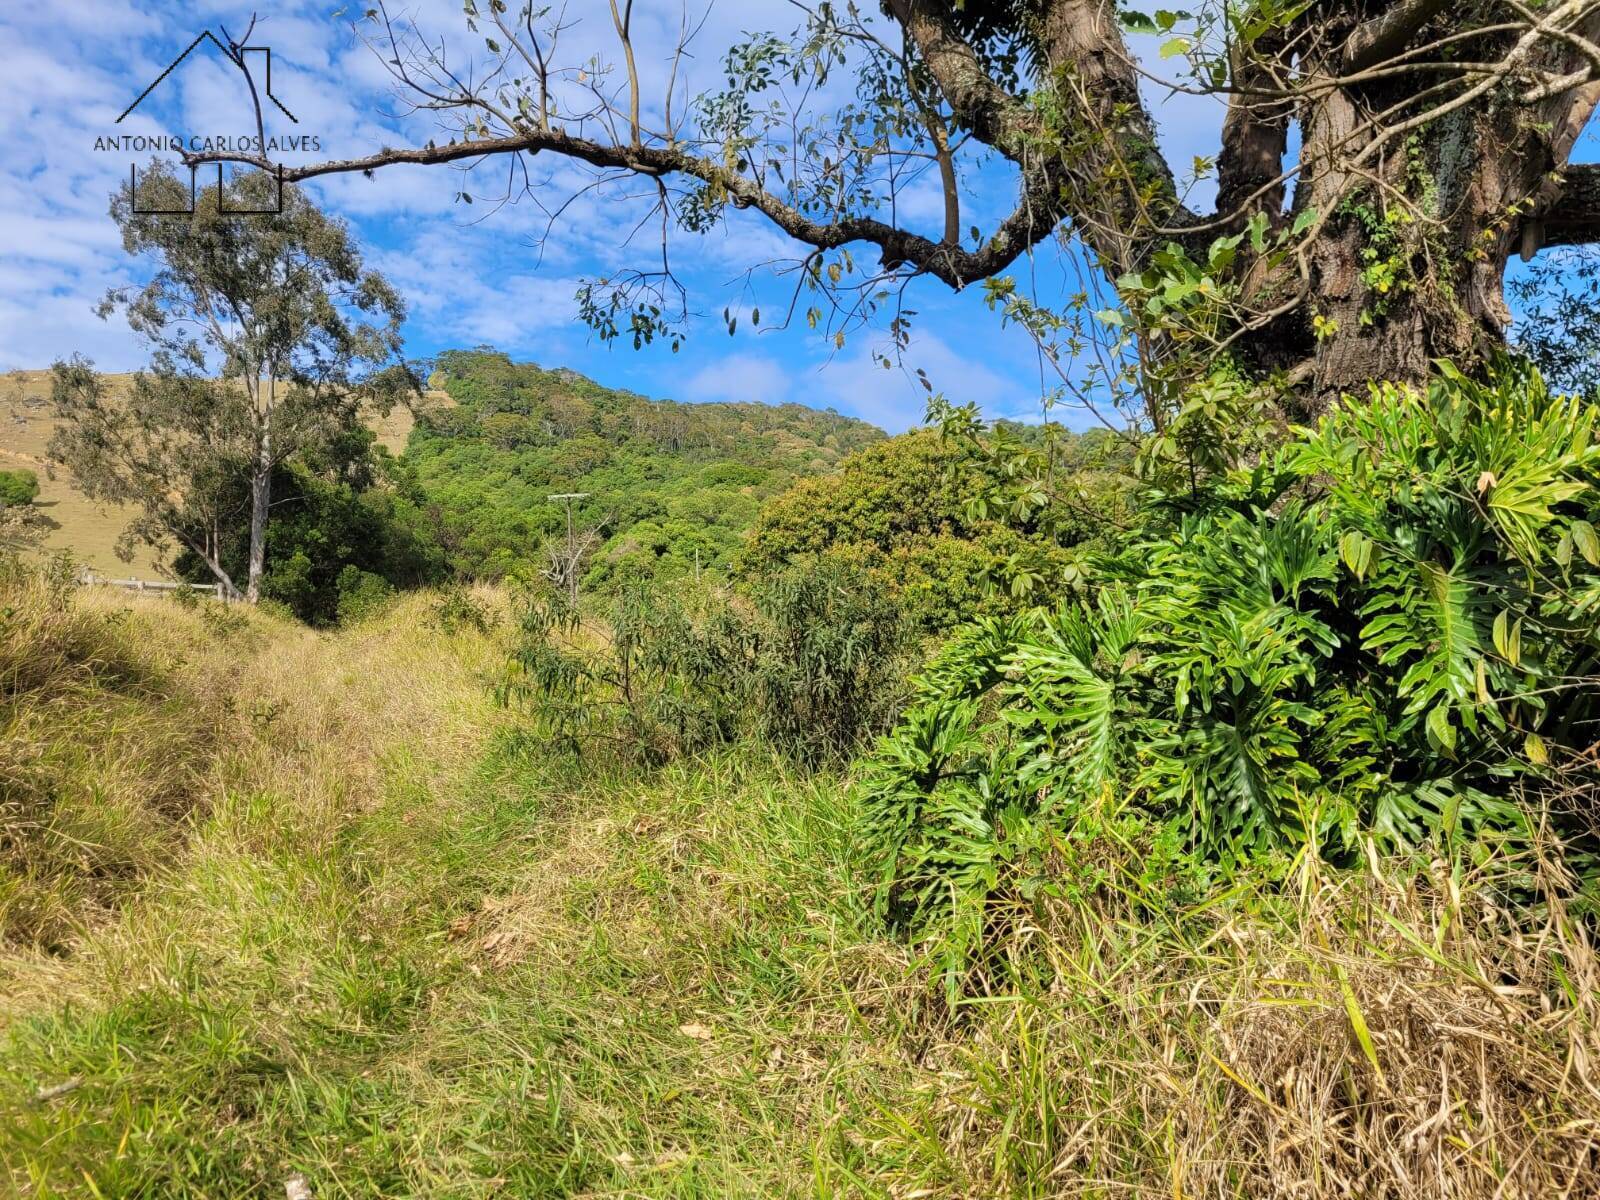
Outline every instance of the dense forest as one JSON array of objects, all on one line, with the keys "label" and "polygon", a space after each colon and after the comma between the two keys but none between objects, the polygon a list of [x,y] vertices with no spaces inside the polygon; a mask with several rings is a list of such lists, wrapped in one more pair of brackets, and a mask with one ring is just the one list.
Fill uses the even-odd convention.
[{"label": "dense forest", "polygon": [[587,493],[572,506],[577,527],[598,532],[597,545],[585,563],[586,583],[601,586],[636,578],[676,579],[710,570],[726,576],[742,538],[764,502],[801,478],[832,470],[842,458],[884,436],[864,422],[791,404],[686,404],[607,389],[571,371],[517,363],[490,349],[442,353],[433,381],[453,402],[424,411],[405,454],[438,517],[438,535],[452,569],[472,577],[495,578],[547,568],[546,541],[565,537],[566,507],[550,494]]}]

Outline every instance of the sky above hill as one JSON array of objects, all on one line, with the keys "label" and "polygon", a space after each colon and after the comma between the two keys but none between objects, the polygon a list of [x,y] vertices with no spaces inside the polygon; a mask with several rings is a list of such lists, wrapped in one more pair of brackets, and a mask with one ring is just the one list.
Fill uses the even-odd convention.
[{"label": "sky above hill", "polygon": [[[721,310],[783,312],[794,281],[751,265],[795,259],[795,245],[751,213],[731,213],[725,227],[702,237],[674,236],[674,261],[697,317],[682,351],[602,344],[576,318],[578,281],[660,255],[656,228],[638,228],[649,207],[638,184],[585,191],[592,178],[568,163],[534,163],[539,200],[494,204],[507,185],[507,163],[491,161],[467,173],[451,168],[393,167],[373,176],[330,176],[307,185],[319,201],[357,228],[370,261],[402,288],[410,304],[406,349],[415,356],[488,342],[520,359],[572,367],[606,384],[684,400],[792,401],[837,409],[895,431],[921,421],[925,397],[916,370],[957,401],[978,401],[989,416],[1037,415],[1043,375],[1031,342],[986,309],[978,288],[956,296],[935,282],[912,285],[905,302],[918,313],[902,367],[885,371],[873,362],[872,349],[888,349],[882,331],[854,335],[841,351],[796,319],[786,328],[727,335]],[[0,126],[9,132],[0,172],[0,369],[34,368],[79,351],[107,370],[132,370],[146,353],[117,317],[101,322],[91,311],[107,288],[137,282],[140,268],[125,255],[106,210],[110,193],[150,156],[103,139],[159,134],[239,136],[253,131],[253,118],[235,68],[203,44],[120,122],[116,120],[203,29],[243,33],[253,9],[263,11],[250,42],[273,50],[273,92],[299,120],[292,124],[268,107],[268,136],[315,136],[319,152],[280,154],[284,162],[365,155],[382,145],[419,144],[439,131],[430,114],[405,113],[379,56],[354,33],[334,0],[182,0],[69,0],[54,6],[9,5],[0,17]],[[680,96],[716,84],[722,51],[748,30],[791,31],[798,17],[790,0],[715,0],[679,72]],[[1221,111],[1214,102],[1179,96],[1164,100],[1152,89],[1164,147],[1175,165],[1216,150]],[[658,49],[673,45],[683,16],[682,0],[635,0],[634,26],[646,96],[661,94],[670,65]],[[482,37],[467,31],[459,0],[415,0],[391,6],[448,47],[453,66],[486,56]],[[616,38],[602,0],[569,0],[562,60],[615,59]],[[974,199],[963,218],[986,226],[1014,202],[1006,167],[970,164]],[[1051,249],[1017,266],[1047,303],[1078,287]],[[937,234],[941,212],[931,179],[902,197],[901,218]]]}]

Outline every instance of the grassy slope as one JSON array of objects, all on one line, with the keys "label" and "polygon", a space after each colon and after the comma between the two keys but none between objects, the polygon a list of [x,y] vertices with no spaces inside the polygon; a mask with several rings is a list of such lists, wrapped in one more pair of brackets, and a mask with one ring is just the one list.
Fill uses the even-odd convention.
[{"label": "grassy slope", "polygon": [[48,408],[49,371],[13,371],[0,378],[0,469],[32,469],[40,479],[41,490],[35,505],[54,523],[42,542],[46,552],[67,550],[98,571],[119,577],[159,578],[155,556],[147,547],[139,547],[132,562],[124,564],[115,554],[115,543],[128,517],[119,507],[93,503],[76,490],[65,473],[52,473],[46,458],[46,448],[56,423]]},{"label": "grassy slope", "polygon": [[[49,412],[50,371],[13,371],[0,376],[0,469],[32,469],[42,484],[37,507],[56,524],[43,539],[44,551],[66,550],[101,573],[118,577],[154,579],[161,577],[156,556],[148,547],[137,547],[132,562],[124,563],[115,555],[115,543],[129,516],[120,506],[101,505],[87,499],[72,484],[69,474],[58,471],[52,479],[45,452],[56,422]],[[414,420],[409,409],[396,408],[386,417],[376,419],[373,426],[381,443],[398,454],[404,447]],[[106,377],[114,393],[129,386],[130,376],[113,374]],[[444,393],[429,393],[430,403],[449,403]]]},{"label": "grassy slope", "polygon": [[[848,790],[834,777],[799,780],[757,750],[714,757],[645,779],[574,770],[517,745],[482,684],[503,650],[492,636],[431,631],[429,597],[413,595],[385,619],[328,637],[258,618],[235,630],[155,600],[132,600],[118,627],[137,644],[166,626],[164,646],[191,646],[167,702],[215,709],[230,734],[195,797],[181,847],[171,842],[116,911],[93,918],[65,955],[13,946],[0,961],[0,1170],[18,1195],[278,1196],[301,1173],[315,1196],[1245,1196],[1594,1194],[1596,959],[1578,930],[1554,920],[1543,943],[1511,938],[1468,874],[1436,888],[1391,866],[1383,880],[1304,874],[1304,894],[1291,903],[1239,892],[1179,917],[1116,876],[1093,894],[1045,909],[1016,935],[1042,966],[952,1021],[907,949],[878,937],[852,862]],[[234,669],[242,684],[221,709],[210,686]]]}]

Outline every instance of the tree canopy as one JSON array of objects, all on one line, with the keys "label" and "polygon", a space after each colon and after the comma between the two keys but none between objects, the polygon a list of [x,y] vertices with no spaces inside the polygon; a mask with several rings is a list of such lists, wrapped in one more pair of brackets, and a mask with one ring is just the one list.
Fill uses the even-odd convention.
[{"label": "tree canopy", "polygon": [[1018,520],[1009,519],[1030,480],[1006,481],[976,447],[932,429],[922,429],[870,445],[844,460],[836,472],[800,481],[764,506],[736,560],[742,577],[769,576],[813,555],[845,556],[872,572],[874,586],[898,595],[908,614],[923,628],[940,632],[979,613],[1014,611],[1065,589],[1077,576],[1077,549],[1108,544],[1125,522],[1131,506],[1131,458],[1105,430],[1078,435],[1054,429],[1004,425],[994,436],[1015,436],[1037,444],[1052,435],[1059,455],[1062,486],[1074,503],[1044,506],[1024,504]]},{"label": "tree canopy", "polygon": [[[1097,405],[1123,405],[1159,433],[1182,421],[1188,391],[1222,371],[1226,387],[1270,387],[1276,406],[1301,414],[1374,377],[1419,383],[1437,357],[1480,363],[1502,343],[1510,315],[1502,291],[1507,258],[1600,238],[1600,167],[1571,164],[1572,149],[1600,97],[1600,2],[1571,0],[1544,6],[1404,0],[1394,5],[1228,0],[1187,13],[1086,0],[882,0],[881,5],[802,3],[798,29],[752,32],[731,47],[700,47],[691,22],[673,45],[636,45],[629,4],[611,5],[615,60],[569,61],[562,46],[577,14],[528,1],[466,0],[464,17],[485,48],[472,70],[445,60],[441,38],[398,17],[381,0],[356,23],[408,102],[442,123],[426,143],[284,169],[290,181],[403,163],[444,164],[513,157],[506,198],[531,192],[547,212],[560,211],[534,156],[565,158],[594,171],[594,183],[643,178],[662,241],[637,268],[590,281],[579,294],[580,314],[605,337],[681,339],[690,311],[672,266],[671,244],[749,209],[792,239],[794,298],[768,321],[806,320],[840,340],[863,321],[881,321],[898,344],[908,335],[904,287],[925,277],[955,288],[984,285],[994,305],[1037,338],[1064,394]],[[1223,105],[1220,151],[1187,164],[1169,162],[1141,84]],[[1081,294],[1048,304],[1030,291],[1018,261],[1053,242],[1081,269]],[[972,192],[986,166],[1011,177],[1011,211],[988,221]],[[687,96],[680,67],[687,53],[719,55],[726,86]],[[943,217],[925,228],[901,201],[925,178],[937,178]],[[671,62],[664,91],[646,95],[640,58]],[[1129,34],[1161,37],[1159,56],[1136,49]],[[1214,181],[1215,203],[1200,203],[1201,180]],[[1231,402],[1224,425],[1239,424],[1244,408]]]},{"label": "tree canopy", "polygon": [[[175,540],[202,562],[227,591],[258,599],[265,568],[266,533],[274,472],[301,450],[329,443],[359,426],[363,406],[386,405],[415,390],[415,381],[399,358],[403,302],[381,275],[366,269],[346,225],[325,215],[297,189],[254,171],[200,191],[188,212],[188,192],[171,171],[157,166],[113,195],[111,209],[128,253],[150,259],[154,269],[145,285],[108,292],[100,315],[120,310],[153,351],[151,370],[138,378],[129,403],[102,388],[86,361],[57,365],[53,400],[62,425],[52,442],[51,455],[70,469],[87,495],[138,508],[127,537],[160,546]],[[245,587],[240,588],[222,559],[242,478],[249,524]]]}]

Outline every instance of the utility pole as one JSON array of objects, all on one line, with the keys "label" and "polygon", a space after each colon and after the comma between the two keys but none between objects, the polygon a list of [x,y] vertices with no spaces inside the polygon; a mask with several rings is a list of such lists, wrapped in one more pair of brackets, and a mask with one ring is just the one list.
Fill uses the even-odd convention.
[{"label": "utility pole", "polygon": [[577,603],[578,590],[577,567],[581,554],[577,546],[573,518],[572,501],[589,497],[592,493],[564,493],[547,495],[547,500],[564,502],[566,513],[567,541],[562,573],[566,584],[570,603],[575,607]]}]

